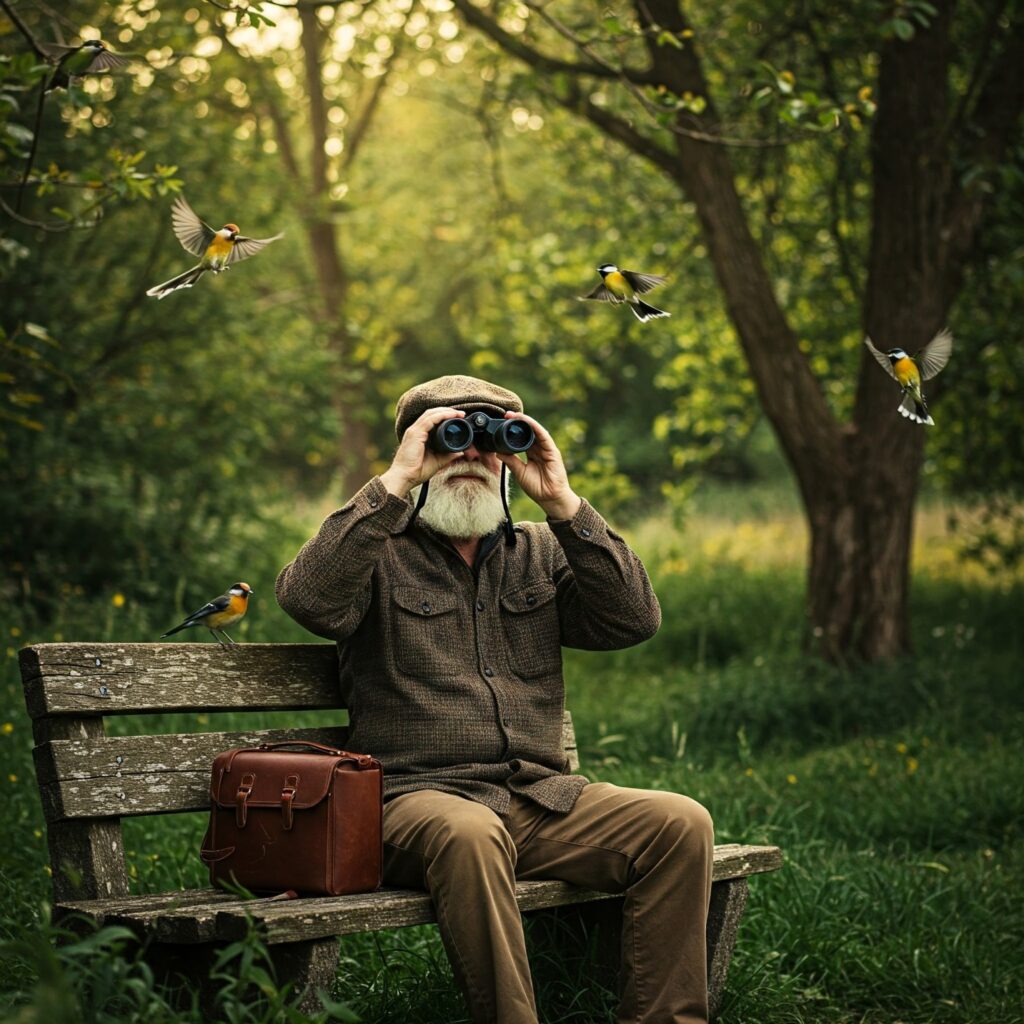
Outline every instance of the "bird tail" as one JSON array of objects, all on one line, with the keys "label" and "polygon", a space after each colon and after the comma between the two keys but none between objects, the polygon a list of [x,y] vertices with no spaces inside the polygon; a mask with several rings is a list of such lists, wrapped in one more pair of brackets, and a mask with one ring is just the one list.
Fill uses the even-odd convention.
[{"label": "bird tail", "polygon": [[189,620],[187,620],[165,633],[159,638],[165,638],[197,624]]},{"label": "bird tail", "polygon": [[669,317],[671,314],[645,302],[638,298],[630,303],[630,307],[637,318],[640,322],[645,322],[650,319],[664,317]]},{"label": "bird tail", "polygon": [[178,289],[192,287],[203,275],[207,271],[200,264],[189,270],[163,283],[149,289],[146,294],[160,299]]},{"label": "bird tail", "polygon": [[909,389],[904,395],[899,407],[900,414],[914,422],[920,423],[924,425],[934,425],[934,421],[930,415],[922,396],[919,401]]}]

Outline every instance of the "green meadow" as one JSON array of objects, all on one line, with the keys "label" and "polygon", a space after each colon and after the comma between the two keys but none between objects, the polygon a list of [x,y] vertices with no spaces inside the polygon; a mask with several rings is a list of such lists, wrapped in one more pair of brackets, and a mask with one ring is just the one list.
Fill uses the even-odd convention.
[{"label": "green meadow", "polygon": [[[664,610],[660,634],[641,648],[610,654],[566,653],[566,679],[584,769],[592,779],[687,792],[708,805],[720,842],[777,843],[786,854],[783,870],[754,878],[720,1020],[725,1024],[1009,1022],[1024,1020],[1024,706],[1021,578],[1009,573],[987,573],[959,561],[942,509],[925,503],[918,518],[913,585],[914,658],[883,666],[828,666],[801,658],[804,535],[800,518],[784,494],[719,490],[698,500],[695,512],[678,530],[665,521],[643,523],[628,534],[647,562]],[[103,601],[79,602],[71,590],[57,625],[43,632],[6,610],[1,744],[6,849],[0,922],[5,942],[1,979],[5,1019],[16,1021],[198,1021],[198,1011],[173,1007],[119,931],[101,932],[55,950],[48,940],[49,867],[15,655],[21,644],[57,639],[152,640],[203,595],[169,595],[166,606],[136,607],[112,591]],[[343,970],[321,1018],[384,1024],[453,1024],[466,1018],[435,929],[425,927],[343,940]],[[129,871],[137,892],[203,883],[204,871],[196,853],[204,822],[195,814],[126,822]],[[540,1007],[546,1022],[611,1022],[615,1003],[606,980],[588,974],[584,957],[565,957],[532,935]],[[224,1021],[305,1020],[273,980],[257,935],[226,952],[220,1010]],[[314,517],[282,532],[280,549],[263,551],[250,579],[258,599],[237,638],[245,642],[306,639],[273,604],[273,572],[311,525]],[[200,731],[236,724],[242,716],[165,716],[158,727]],[[153,718],[117,721],[117,728],[155,732]]]}]

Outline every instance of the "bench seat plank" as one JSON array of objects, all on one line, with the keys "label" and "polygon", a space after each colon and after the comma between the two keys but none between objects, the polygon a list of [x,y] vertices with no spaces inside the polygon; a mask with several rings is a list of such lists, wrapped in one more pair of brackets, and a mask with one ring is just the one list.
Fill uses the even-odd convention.
[{"label": "bench seat plank", "polygon": [[[245,934],[250,918],[258,922],[269,944],[324,938],[337,935],[431,923],[436,920],[428,894],[420,891],[392,889],[345,897],[317,897],[291,901],[245,900],[212,888],[108,900],[68,902],[57,905],[59,913],[82,912],[104,923],[120,923],[157,941],[184,944],[238,939]],[[724,844],[715,847],[713,880],[717,882],[774,870],[782,865],[781,851],[775,846]],[[557,881],[518,882],[517,899],[522,912],[612,898],[616,895],[586,890]]]},{"label": "bench seat plank", "polygon": [[336,646],[330,643],[310,644],[249,643],[227,646],[211,643],[47,643],[23,649],[19,655],[28,711],[33,718],[49,715],[104,715],[174,711],[276,710],[338,707],[340,703]]}]

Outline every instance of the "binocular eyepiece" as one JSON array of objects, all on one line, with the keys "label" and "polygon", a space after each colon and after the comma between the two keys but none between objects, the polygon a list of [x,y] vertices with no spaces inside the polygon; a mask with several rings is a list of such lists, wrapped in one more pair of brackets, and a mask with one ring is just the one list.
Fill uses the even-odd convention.
[{"label": "binocular eyepiece", "polygon": [[461,418],[449,418],[436,425],[429,433],[427,443],[432,450],[440,454],[461,452],[474,445],[481,451],[490,451],[506,454],[516,454],[527,451],[535,442],[535,434],[532,427],[525,420],[517,419],[492,418],[482,411],[478,411]]}]

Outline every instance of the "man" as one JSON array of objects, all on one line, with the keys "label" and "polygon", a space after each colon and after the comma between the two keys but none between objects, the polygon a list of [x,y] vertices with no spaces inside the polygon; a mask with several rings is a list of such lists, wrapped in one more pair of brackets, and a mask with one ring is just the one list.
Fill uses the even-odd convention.
[{"label": "man", "polygon": [[[660,625],[660,609],[640,560],[571,487],[560,453],[546,429],[523,413],[517,394],[473,377],[448,376],[413,387],[397,402],[396,429],[400,443],[391,465],[330,517],[279,576],[276,593],[281,606],[307,629],[339,642],[341,685],[351,719],[350,748],[378,756],[385,766],[384,877],[388,884],[429,890],[436,909],[441,936],[475,1023],[536,1024],[537,1015],[515,892],[516,879],[558,878],[583,887],[625,894],[619,1024],[693,1024],[707,1020],[705,931],[713,851],[712,821],[702,806],[680,794],[621,788],[568,773],[561,738],[563,707],[561,645],[593,650],[625,648],[650,638]],[[538,438],[526,459],[470,448],[461,453],[436,454],[426,443],[435,424],[476,411],[527,420]],[[547,515],[547,522],[510,525],[502,492],[502,465]],[[412,500],[429,481],[428,498],[415,516]]]}]

